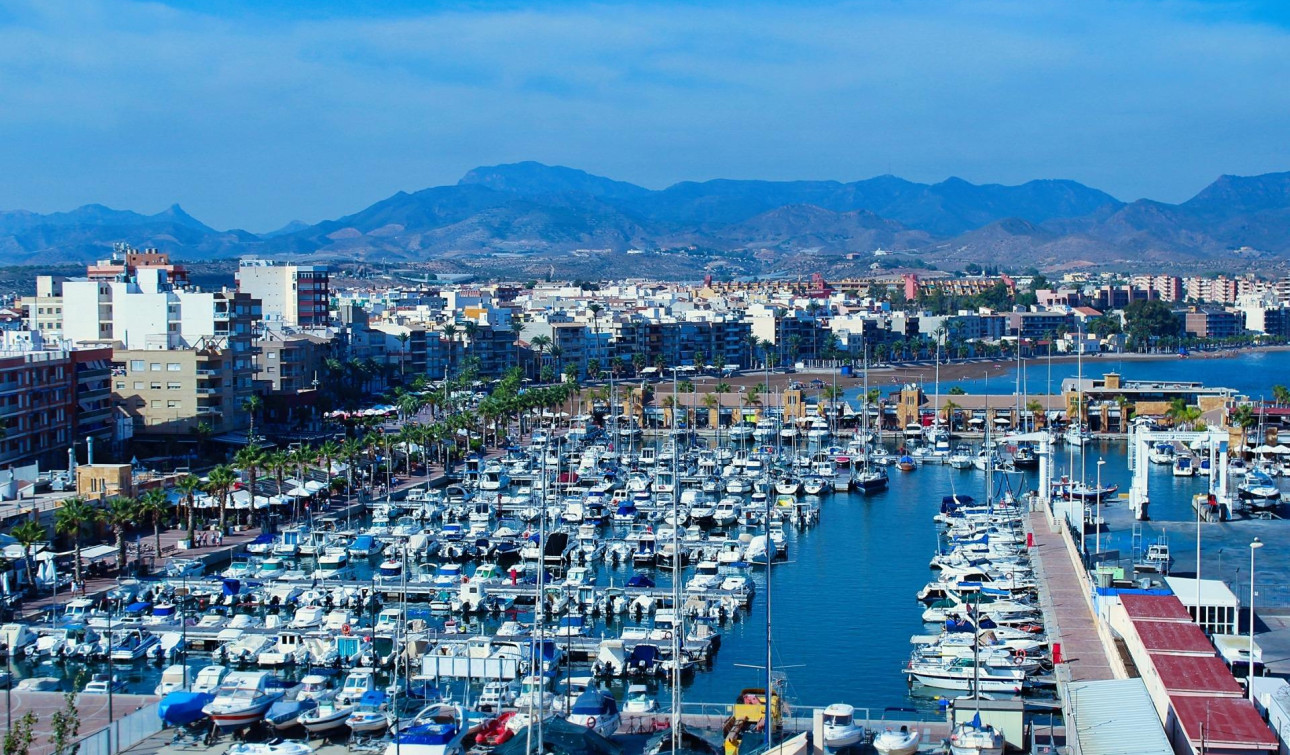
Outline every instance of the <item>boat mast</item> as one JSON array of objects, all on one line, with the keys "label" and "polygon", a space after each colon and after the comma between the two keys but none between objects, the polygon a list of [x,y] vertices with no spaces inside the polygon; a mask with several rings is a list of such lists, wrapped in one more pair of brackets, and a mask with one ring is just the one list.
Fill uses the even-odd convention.
[{"label": "boat mast", "polygon": [[681,748],[681,652],[682,646],[680,638],[683,627],[680,584],[681,574],[680,530],[681,524],[679,503],[680,487],[678,476],[679,448],[677,442],[677,370],[673,368],[673,392],[671,434],[673,443],[672,464],[672,507],[673,529],[672,566],[672,594],[673,618],[671,634],[672,676],[671,752],[675,755]]},{"label": "boat mast", "polygon": [[764,723],[766,747],[768,752],[773,743],[773,720],[772,715],[773,681],[772,658],[772,598],[771,579],[772,565],[775,555],[772,549],[774,545],[771,533],[772,497],[767,494],[765,503],[766,527],[766,643],[765,649],[766,685]]}]

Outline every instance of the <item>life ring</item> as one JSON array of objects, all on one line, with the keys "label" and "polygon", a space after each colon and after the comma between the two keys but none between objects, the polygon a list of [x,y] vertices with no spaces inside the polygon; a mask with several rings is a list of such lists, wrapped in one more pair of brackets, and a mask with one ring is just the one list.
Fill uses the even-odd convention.
[{"label": "life ring", "polygon": [[589,716],[585,722],[586,727],[590,729],[595,727],[596,723],[596,718],[593,716]]},{"label": "life ring", "polygon": [[1013,661],[1014,665],[1021,666],[1025,661],[1025,657],[1021,655],[1016,655],[1018,656],[1014,656]]},{"label": "life ring", "polygon": [[674,634],[670,631],[664,631],[663,634],[663,638],[664,640],[668,640],[672,639],[673,635]]},{"label": "life ring", "polygon": [[1016,656],[1024,660],[1027,656],[1027,653],[1025,649],[1021,649],[1017,651]]},{"label": "life ring", "polygon": [[344,624],[341,629],[343,635],[347,636],[351,634],[351,626],[348,624]]}]

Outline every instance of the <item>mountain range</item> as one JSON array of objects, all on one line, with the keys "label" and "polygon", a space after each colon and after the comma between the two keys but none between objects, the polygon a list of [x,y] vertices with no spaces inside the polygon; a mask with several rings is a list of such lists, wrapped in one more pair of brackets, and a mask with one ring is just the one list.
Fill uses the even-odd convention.
[{"label": "mountain range", "polygon": [[[310,225],[295,221],[270,234],[214,230],[175,206],[153,216],[92,205],[61,213],[0,212],[0,261],[16,264],[87,261],[104,257],[114,241],[156,247],[188,261],[252,254],[305,259],[426,263],[448,272],[487,270],[532,271],[562,266],[589,275],[668,270],[687,275],[707,269],[748,274],[869,267],[879,258],[886,267],[934,265],[954,270],[968,262],[1054,269],[1100,264],[1140,267],[1145,262],[1184,267],[1269,265],[1290,260],[1290,173],[1221,177],[1184,203],[1170,204],[1148,200],[1125,203],[1104,192],[1069,180],[1037,180],[1014,186],[974,184],[954,177],[931,185],[885,175],[856,182],[720,180],[678,183],[658,191],[569,168],[527,162],[472,169],[457,184],[395,194],[351,215]],[[658,256],[685,257],[675,265],[659,264]],[[656,257],[650,262],[626,259],[629,253]]]}]

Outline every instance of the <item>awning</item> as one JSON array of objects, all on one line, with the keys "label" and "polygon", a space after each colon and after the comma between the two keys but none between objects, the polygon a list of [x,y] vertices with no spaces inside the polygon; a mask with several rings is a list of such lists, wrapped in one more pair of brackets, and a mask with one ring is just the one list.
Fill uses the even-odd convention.
[{"label": "awning", "polygon": [[115,547],[111,545],[97,545],[82,549],[81,556],[82,561],[93,562],[118,555]]}]

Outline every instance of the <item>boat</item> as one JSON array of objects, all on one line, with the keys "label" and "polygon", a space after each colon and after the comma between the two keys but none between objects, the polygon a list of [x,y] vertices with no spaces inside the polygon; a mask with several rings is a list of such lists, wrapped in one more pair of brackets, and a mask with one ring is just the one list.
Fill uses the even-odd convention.
[{"label": "boat", "polygon": [[206,716],[202,709],[214,698],[210,692],[197,692],[178,689],[165,694],[159,702],[157,710],[160,720],[167,726],[184,726],[200,720]]},{"label": "boat", "polygon": [[354,734],[368,736],[378,734],[388,728],[391,722],[391,716],[386,710],[388,699],[384,692],[374,690],[362,696],[345,723]]},{"label": "boat", "polygon": [[916,463],[913,457],[909,455],[901,455],[897,461],[896,466],[900,471],[909,472],[914,471],[917,467]]},{"label": "boat", "polygon": [[836,703],[828,705],[823,712],[823,745],[826,750],[832,752],[853,747],[861,743],[865,739],[866,733],[864,726],[855,721],[853,706],[842,703]]},{"label": "boat", "polygon": [[475,744],[485,747],[495,747],[505,743],[526,726],[528,721],[528,716],[515,711],[507,711],[484,722],[475,733]]},{"label": "boat", "polygon": [[398,733],[393,741],[386,746],[383,755],[459,755],[463,754],[462,735],[462,716],[460,710],[454,705],[441,703],[432,705],[418,713],[411,725]]},{"label": "boat", "polygon": [[82,692],[82,694],[100,695],[106,695],[112,693],[120,693],[125,691],[127,687],[125,681],[114,676],[110,676],[106,674],[94,674],[90,682],[88,682]]},{"label": "boat", "polygon": [[1256,470],[1248,473],[1245,478],[1238,486],[1238,495],[1244,500],[1279,500],[1281,496],[1281,490],[1269,476],[1262,472]]},{"label": "boat", "polygon": [[657,701],[650,693],[648,687],[642,684],[630,684],[627,689],[623,712],[637,714],[644,713],[651,713],[657,710]]},{"label": "boat", "polygon": [[959,444],[954,449],[947,459],[948,464],[953,468],[959,470],[967,470],[973,468],[973,456],[970,447],[964,444]]},{"label": "boat", "polygon": [[[660,731],[647,741],[644,750],[644,755],[720,755],[721,749],[700,735],[692,731],[683,723],[678,723],[675,734],[670,726]],[[674,738],[679,746],[674,749]]]},{"label": "boat", "polygon": [[886,489],[889,483],[889,477],[885,469],[881,467],[869,467],[860,472],[855,479],[855,486],[866,495],[879,492]]},{"label": "boat", "polygon": [[574,702],[565,720],[576,725],[584,726],[605,737],[610,737],[618,730],[621,719],[616,700],[609,694],[594,687],[587,687]]},{"label": "boat", "polygon": [[271,728],[278,731],[285,731],[298,725],[301,716],[316,709],[319,704],[317,699],[310,697],[301,697],[297,696],[295,700],[282,699],[272,704],[264,716],[265,723]]},{"label": "boat", "polygon": [[13,687],[14,691],[28,691],[49,692],[58,691],[60,687],[60,679],[56,677],[30,677],[21,680]]},{"label": "boat", "polygon": [[215,694],[214,699],[202,709],[222,731],[228,732],[240,730],[262,719],[271,705],[283,696],[283,689],[270,674],[263,672],[235,672],[228,675]]},{"label": "boat", "polygon": [[1196,470],[1191,456],[1184,454],[1178,454],[1174,460],[1172,474],[1176,477],[1190,477],[1195,475]]},{"label": "boat", "polygon": [[291,740],[273,742],[255,743],[243,743],[235,744],[227,751],[227,755],[310,755],[314,752],[313,748],[304,742]]},{"label": "boat", "polygon": [[872,747],[881,755],[913,755],[917,752],[920,740],[920,732],[910,729],[905,725],[901,725],[899,729],[892,729],[888,728],[876,733],[873,738]]},{"label": "boat", "polygon": [[949,741],[951,755],[1002,755],[1005,745],[1005,740],[1002,733],[989,724],[982,724],[978,712],[971,721],[959,724],[953,728]]},{"label": "boat", "polygon": [[112,646],[110,658],[114,661],[131,661],[146,657],[151,650],[160,645],[160,638],[146,630],[141,629],[129,630],[117,643]]},{"label": "boat", "polygon": [[325,735],[343,727],[353,711],[354,706],[340,701],[338,697],[318,701],[316,707],[300,714],[297,722],[311,734],[318,735]]}]

